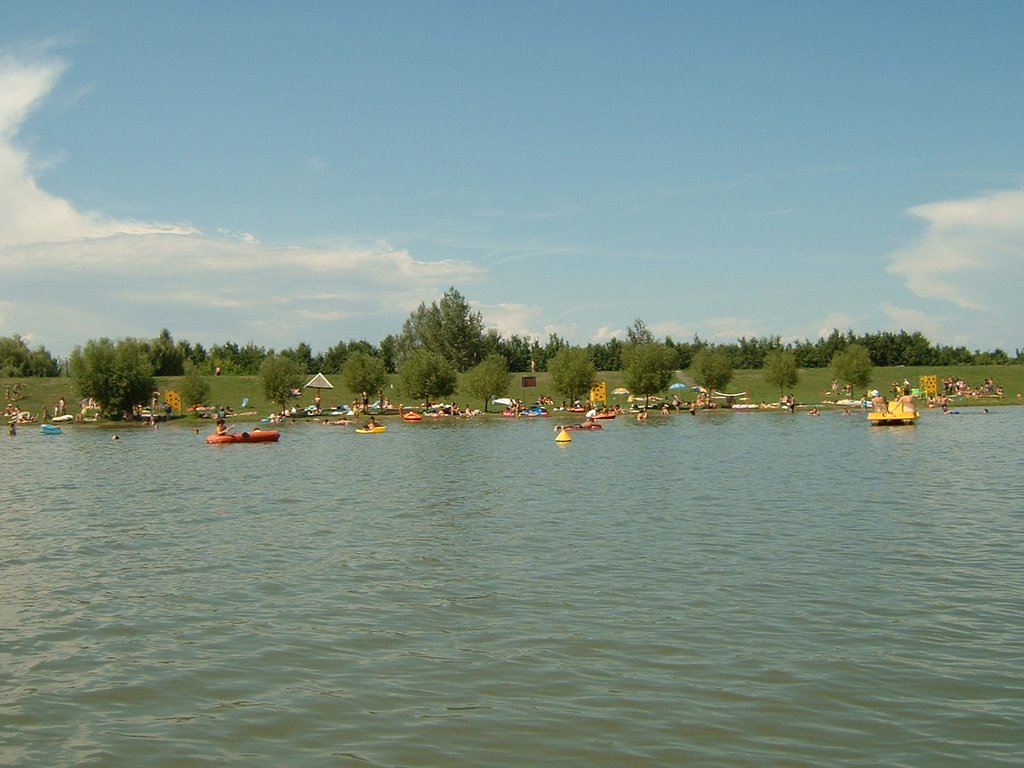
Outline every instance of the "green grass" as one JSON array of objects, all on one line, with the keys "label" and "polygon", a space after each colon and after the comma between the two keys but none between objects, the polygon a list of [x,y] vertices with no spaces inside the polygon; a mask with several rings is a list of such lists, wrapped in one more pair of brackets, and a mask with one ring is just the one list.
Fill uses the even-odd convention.
[{"label": "green grass", "polygon": [[[892,382],[907,379],[916,387],[922,374],[936,374],[940,382],[946,376],[961,377],[972,387],[979,387],[986,378],[992,378],[1004,389],[1005,397],[1001,400],[986,398],[976,402],[987,404],[1019,404],[1024,390],[1024,365],[1002,366],[967,366],[874,368],[871,387],[885,391]],[[236,413],[243,410],[241,403],[245,397],[250,401],[244,411],[255,411],[252,420],[266,416],[277,408],[262,395],[258,376],[209,376],[210,394],[208,404],[230,406]],[[62,396],[71,404],[70,411],[75,412],[79,396],[71,380],[65,377],[47,378],[0,379],[4,394],[17,382],[21,383],[22,398],[15,403],[20,408],[31,412],[39,418],[44,407],[52,414],[57,400]],[[799,372],[799,382],[790,390],[799,403],[818,403],[828,398],[832,377],[830,369],[804,369]],[[516,373],[509,392],[495,393],[532,403],[541,395],[549,395],[558,404],[564,399],[553,390],[548,373],[526,374]],[[752,402],[778,402],[779,391],[765,382],[762,370],[739,370],[725,389],[730,392],[747,391]],[[323,406],[353,402],[358,395],[342,386],[340,375],[328,376],[336,388],[322,391]],[[609,402],[626,404],[626,397],[610,395],[614,388],[625,386],[624,372],[600,372],[596,380],[606,382]],[[392,377],[385,394],[393,403],[413,404],[414,400],[402,396],[396,377]],[[452,399],[475,408],[483,408],[483,403],[457,391]],[[162,392],[175,387],[179,381],[175,376],[156,380]],[[300,406],[311,405],[316,391],[310,389],[296,402]],[[522,387],[522,378],[528,375],[536,376],[537,386],[533,388]],[[688,384],[694,383],[687,371],[679,371],[676,378]],[[679,393],[685,401],[691,395],[688,389]]]}]

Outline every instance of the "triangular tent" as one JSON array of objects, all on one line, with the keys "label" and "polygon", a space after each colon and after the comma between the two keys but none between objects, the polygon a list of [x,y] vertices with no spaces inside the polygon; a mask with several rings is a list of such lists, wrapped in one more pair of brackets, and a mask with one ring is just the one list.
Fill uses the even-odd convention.
[{"label": "triangular tent", "polygon": [[317,373],[305,386],[305,388],[314,388],[318,389],[329,388],[333,388],[333,386],[322,373]]}]

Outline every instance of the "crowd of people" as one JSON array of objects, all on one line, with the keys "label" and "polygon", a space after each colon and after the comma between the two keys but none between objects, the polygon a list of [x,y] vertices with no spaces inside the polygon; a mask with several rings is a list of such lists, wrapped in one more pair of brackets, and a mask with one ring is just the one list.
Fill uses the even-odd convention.
[{"label": "crowd of people", "polygon": [[22,423],[34,420],[32,415],[29,411],[24,411],[20,408],[12,403],[8,403],[5,410],[5,417],[9,422]]},{"label": "crowd of people", "polygon": [[[5,417],[10,421],[18,423],[29,423],[37,420],[37,415],[14,404],[20,397],[20,385],[14,385],[19,392],[19,397],[10,399],[5,409]],[[68,403],[64,397],[60,397],[53,407],[52,414],[49,407],[44,407],[41,413],[42,422],[48,421],[52,418],[59,418],[68,416]],[[76,421],[89,409],[98,409],[91,397],[80,401],[79,411],[75,416]]]},{"label": "crowd of people", "polygon": [[956,395],[970,397],[1003,397],[1003,392],[1002,388],[998,386],[994,380],[990,378],[985,378],[983,384],[977,388],[973,388],[966,383],[964,379],[961,378],[945,377],[942,383],[943,394],[950,396]]},{"label": "crowd of people", "polygon": [[[15,425],[58,419],[93,420],[87,416],[99,413],[99,406],[90,398],[81,400],[69,416],[69,402],[63,397],[58,398],[52,409],[45,407],[36,415],[16,404],[24,397],[21,382],[15,382],[5,387],[7,403],[4,414],[12,433]],[[319,389],[312,405],[304,407],[292,406],[270,415],[269,421],[277,423],[302,417],[325,416],[320,420],[326,424],[348,424],[349,418],[394,412],[394,407],[387,397],[370,404],[368,393],[363,392],[348,406],[335,407],[329,415],[341,418],[329,419],[323,409]],[[942,379],[939,391],[935,394],[928,393],[927,405],[931,408],[949,409],[953,398],[1004,398],[1004,390],[992,378],[986,377],[980,386],[972,387],[961,377],[948,376]],[[917,412],[916,396],[922,393],[912,387],[908,379],[891,381],[889,400],[877,390],[872,390],[862,401],[862,407],[885,413],[894,402],[906,410]],[[645,420],[650,409],[657,408],[663,415],[688,409],[691,413],[718,406],[709,392],[694,386],[695,398],[685,402],[675,393],[670,401],[655,397],[645,406],[634,405],[638,420]],[[427,401],[414,408],[424,416],[438,418],[445,416],[471,418],[483,412],[466,404],[464,408],[456,403],[447,404]],[[542,394],[530,409],[589,412],[594,410],[590,401],[578,400],[569,403],[563,400],[558,408],[551,397]],[[222,426],[224,419],[236,415],[229,406],[191,406],[196,415],[216,418]],[[783,395],[778,403],[733,406],[765,409],[780,408],[794,411],[798,404],[792,395]],[[528,409],[522,400],[510,399],[503,415],[518,416]],[[838,380],[833,380],[831,390],[822,394],[849,393],[850,385],[841,386]],[[601,409],[607,415],[623,413],[622,407],[617,404]],[[159,409],[168,416],[171,408],[164,402]],[[850,414],[849,403],[842,403],[844,416]],[[155,406],[149,414],[154,425],[157,418]],[[398,405],[398,413],[408,410],[406,406]],[[818,415],[821,411],[815,407],[810,415]],[[158,403],[158,393],[154,393],[154,404]],[[302,394],[296,389],[292,395]]]}]

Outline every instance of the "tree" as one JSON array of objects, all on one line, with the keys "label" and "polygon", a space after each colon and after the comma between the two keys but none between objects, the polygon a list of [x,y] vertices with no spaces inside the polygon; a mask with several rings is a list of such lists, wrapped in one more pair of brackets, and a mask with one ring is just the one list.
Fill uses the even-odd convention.
[{"label": "tree", "polygon": [[552,383],[556,391],[564,395],[571,401],[575,401],[590,390],[594,382],[595,370],[592,362],[584,349],[576,347],[563,347],[554,355],[548,363],[548,370],[551,376]]},{"label": "tree", "polygon": [[183,400],[187,406],[205,404],[210,392],[210,387],[209,383],[201,374],[199,368],[195,365],[191,365],[181,381],[180,386],[181,395]]},{"label": "tree", "polygon": [[183,360],[186,362],[190,362],[194,365],[201,365],[206,361],[207,355],[205,348],[199,343],[193,344],[186,340],[180,340],[175,344],[179,350]]},{"label": "tree", "polygon": [[689,369],[692,365],[692,361],[695,354],[700,350],[708,346],[707,342],[703,341],[695,334],[694,338],[692,342],[676,342],[667,337],[665,343],[676,350],[678,361],[677,365],[682,369]]},{"label": "tree", "polygon": [[633,345],[640,346],[652,343],[654,342],[653,334],[648,330],[645,324],[640,318],[636,318],[627,330],[627,342]]},{"label": "tree", "polygon": [[514,334],[507,339],[502,339],[495,330],[490,330],[486,338],[486,346],[490,349],[490,353],[499,353],[507,362],[507,366],[510,371],[531,371],[531,360],[536,364],[532,354],[531,340],[527,337]]},{"label": "tree", "polygon": [[823,368],[828,366],[835,353],[843,350],[855,340],[852,330],[842,333],[837,329],[833,329],[827,338],[823,338],[814,343],[807,340],[796,344],[795,351],[797,358],[797,365],[801,368]]},{"label": "tree", "polygon": [[674,350],[662,343],[652,342],[626,346],[624,353],[626,386],[635,396],[640,395],[648,398],[652,395],[665,391],[671,382],[677,361],[677,356]]},{"label": "tree", "polygon": [[704,347],[696,352],[693,356],[690,369],[691,374],[698,384],[710,391],[721,391],[729,382],[733,375],[733,368],[726,352],[716,347]]},{"label": "tree", "polygon": [[766,353],[764,361],[764,377],[768,383],[779,387],[781,399],[785,390],[794,386],[798,381],[798,372],[796,362],[796,355],[793,350],[773,349]]},{"label": "tree", "polygon": [[569,347],[569,343],[555,333],[550,333],[547,343],[542,347],[536,340],[531,347],[531,355],[536,365],[536,369],[540,371],[549,370],[548,366],[550,361],[554,359],[558,352]]},{"label": "tree", "polygon": [[919,332],[909,334],[902,330],[898,333],[882,332],[864,335],[857,341],[866,347],[873,364],[883,366],[919,366],[931,364],[933,359],[932,346],[925,336]]},{"label": "tree", "polygon": [[20,336],[15,335],[7,338],[0,338],[0,377],[15,377],[23,375],[23,369],[29,354],[29,349]]},{"label": "tree", "polygon": [[298,396],[294,393],[301,390],[304,372],[300,364],[293,359],[280,355],[271,354],[265,358],[259,370],[259,375],[263,393],[271,402],[280,405],[283,410],[290,399]]},{"label": "tree", "polygon": [[438,306],[440,316],[442,355],[459,371],[465,371],[481,361],[484,333],[484,323],[480,313],[472,311],[469,302],[452,286],[442,297]]},{"label": "tree", "polygon": [[135,406],[150,402],[156,387],[146,342],[129,338],[114,342],[107,338],[87,342],[84,347],[75,347],[69,360],[71,375],[79,395],[94,399],[106,417],[116,419],[131,413]]},{"label": "tree", "polygon": [[54,377],[60,375],[60,367],[58,363],[44,347],[38,347],[30,352],[29,357],[22,371],[22,375],[37,377]]},{"label": "tree", "polygon": [[165,328],[160,333],[159,337],[149,344],[149,355],[154,375],[161,376],[178,376],[184,374],[184,364],[185,356],[184,351],[180,346],[176,345],[169,330]]},{"label": "tree", "polygon": [[258,374],[265,359],[273,353],[249,341],[244,347],[239,347],[236,343],[226,342],[225,344],[212,346],[206,360],[205,367],[211,374],[219,367],[224,374],[254,375]]},{"label": "tree", "polygon": [[436,340],[439,335],[439,322],[436,312],[432,312],[430,307],[423,301],[403,322],[402,329],[395,341],[396,365],[399,369],[408,358],[417,350],[425,349],[434,351],[438,345]]},{"label": "tree", "polygon": [[304,374],[312,373],[318,369],[314,365],[312,350],[309,344],[305,342],[300,342],[296,347],[282,350],[280,354],[285,357],[290,358],[296,362]]},{"label": "tree", "polygon": [[396,344],[399,368],[403,366],[405,361],[415,350],[422,349],[440,354],[456,371],[465,371],[480,361],[484,344],[484,326],[481,313],[471,311],[469,302],[452,286],[439,301],[428,306],[423,302],[403,323],[402,332]]},{"label": "tree", "polygon": [[395,373],[397,369],[398,339],[393,334],[389,334],[381,340],[379,346],[380,354],[385,365],[385,368],[388,373]]},{"label": "tree", "polygon": [[26,342],[18,335],[0,338],[0,377],[10,378],[28,376],[52,377],[59,375],[59,367],[55,359],[42,346],[32,351]]},{"label": "tree", "polygon": [[482,399],[484,403],[484,412],[488,410],[489,401],[493,396],[505,393],[511,385],[512,375],[509,371],[506,360],[502,355],[494,353],[490,355],[475,367],[466,372],[463,382],[463,387],[470,395]]},{"label": "tree", "polygon": [[621,371],[624,365],[623,361],[625,345],[613,336],[606,344],[588,344],[587,349],[588,355],[598,371]]},{"label": "tree", "polygon": [[831,368],[835,377],[850,384],[857,390],[865,390],[870,382],[873,368],[869,353],[867,348],[855,342],[850,344],[844,349],[834,353],[831,360]]},{"label": "tree", "polygon": [[448,361],[439,353],[421,349],[413,352],[406,358],[399,372],[402,390],[412,398],[430,401],[436,397],[441,398],[451,395],[456,388],[457,378],[455,371]]},{"label": "tree", "polygon": [[762,337],[748,339],[742,336],[738,341],[732,359],[734,367],[740,369],[759,369],[764,367],[767,354],[771,351],[784,349],[780,338],[781,337]]},{"label": "tree", "polygon": [[321,372],[328,374],[341,372],[348,355],[348,349],[345,341],[339,341],[338,343],[329,348],[323,356]]},{"label": "tree", "polygon": [[272,354],[272,350],[269,352],[262,347],[257,345],[253,342],[248,342],[240,348],[237,360],[237,364],[240,372],[244,374],[251,375],[257,374],[266,358]]},{"label": "tree", "polygon": [[382,390],[387,381],[387,374],[383,360],[364,351],[359,350],[350,353],[342,369],[342,375],[347,387],[354,392],[376,393]]}]

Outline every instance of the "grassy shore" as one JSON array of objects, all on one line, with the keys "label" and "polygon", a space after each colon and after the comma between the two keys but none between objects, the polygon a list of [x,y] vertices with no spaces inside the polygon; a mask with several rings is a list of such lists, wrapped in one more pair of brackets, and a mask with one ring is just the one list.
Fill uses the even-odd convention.
[{"label": "grassy shore", "polygon": [[[962,378],[969,386],[977,388],[988,378],[994,379],[1004,392],[1004,398],[984,398],[973,401],[983,405],[1020,404],[1024,386],[1024,365],[1003,366],[967,366],[874,368],[871,387],[885,391],[893,381],[909,380],[916,387],[922,375],[933,374],[941,381],[944,377]],[[209,404],[229,406],[236,412],[246,412],[252,421],[263,417],[277,409],[262,394],[258,376],[211,376]],[[14,384],[20,383],[21,398],[13,404],[40,417],[45,407],[52,414],[59,397],[68,400],[70,413],[78,410],[74,405],[80,398],[71,380],[65,377],[44,378],[0,379],[5,395],[13,395]],[[832,377],[830,369],[804,369],[799,372],[799,382],[791,390],[797,401],[804,404],[818,404],[830,399]],[[495,394],[519,399],[530,404],[542,395],[551,396],[558,404],[563,399],[553,390],[548,373],[515,374],[510,391]],[[763,370],[739,370],[725,389],[730,392],[747,391],[751,402],[778,402],[779,390],[765,382]],[[327,376],[335,385],[334,389],[321,392],[324,407],[354,402],[358,394],[344,388],[340,375]],[[627,406],[627,397],[612,395],[614,389],[625,386],[625,374],[621,372],[601,372],[595,378],[606,383],[609,401]],[[396,405],[400,403],[411,404],[412,400],[401,393],[397,377],[392,377],[384,395]],[[451,399],[460,404],[482,409],[484,404],[457,390]],[[157,380],[161,391],[175,388],[179,382],[178,377],[162,377]],[[309,388],[296,402],[301,406],[312,404],[315,391]],[[689,385],[695,383],[687,370],[677,372],[676,379]],[[525,376],[536,376],[537,387],[522,387]],[[681,399],[688,400],[692,395],[688,388],[679,392]],[[13,400],[9,396],[4,405]]]}]

